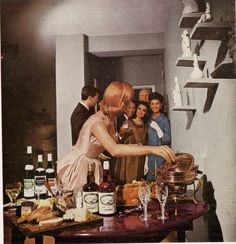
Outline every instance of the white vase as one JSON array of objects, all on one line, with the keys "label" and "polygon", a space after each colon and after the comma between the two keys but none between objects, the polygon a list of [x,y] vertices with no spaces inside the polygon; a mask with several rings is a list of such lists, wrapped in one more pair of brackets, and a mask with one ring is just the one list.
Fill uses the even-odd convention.
[{"label": "white vase", "polygon": [[194,65],[193,63],[194,67],[193,70],[190,76],[191,79],[199,79],[204,77],[204,75],[200,68],[199,68],[197,56],[198,55],[194,54]]}]

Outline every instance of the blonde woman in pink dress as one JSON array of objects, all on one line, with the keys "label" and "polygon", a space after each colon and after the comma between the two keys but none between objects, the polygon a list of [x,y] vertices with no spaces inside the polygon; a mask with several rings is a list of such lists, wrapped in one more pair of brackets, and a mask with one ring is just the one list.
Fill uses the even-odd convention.
[{"label": "blonde woman in pink dress", "polygon": [[106,149],[113,157],[134,156],[140,156],[150,154],[160,155],[166,160],[170,162],[175,160],[175,156],[172,150],[167,146],[146,146],[131,144],[118,144],[115,128],[115,119],[125,111],[128,104],[132,97],[134,92],[132,86],[128,83],[124,82],[114,81],[106,88],[101,106],[101,110],[89,118],[82,127],[79,137],[75,145],[69,153],[61,160],[57,162],[57,169],[58,177],[64,187],[63,191],[72,192],[76,189],[83,187],[87,180],[87,176],[88,164],[95,163],[95,181],[99,184],[102,178],[102,170],[101,163],[98,156]]}]

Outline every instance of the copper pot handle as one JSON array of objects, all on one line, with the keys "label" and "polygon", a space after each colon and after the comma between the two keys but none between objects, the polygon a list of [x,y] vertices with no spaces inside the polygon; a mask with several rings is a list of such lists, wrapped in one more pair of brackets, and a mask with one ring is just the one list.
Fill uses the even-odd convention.
[{"label": "copper pot handle", "polygon": [[198,184],[195,190],[194,195],[197,191],[198,193],[198,191],[201,187],[202,185],[202,181],[200,179],[196,178],[194,179],[198,181]]}]

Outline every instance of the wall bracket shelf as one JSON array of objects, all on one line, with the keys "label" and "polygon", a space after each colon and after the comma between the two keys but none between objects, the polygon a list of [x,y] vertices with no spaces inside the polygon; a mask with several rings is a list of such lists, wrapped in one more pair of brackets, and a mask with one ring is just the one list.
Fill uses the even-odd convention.
[{"label": "wall bracket shelf", "polygon": [[213,88],[217,86],[218,86],[219,83],[215,81],[214,80],[214,79],[207,78],[203,79],[205,78],[201,79],[198,79],[194,80],[194,79],[187,81],[187,83],[183,86],[186,88]]},{"label": "wall bracket shelf", "polygon": [[[191,67],[193,67],[193,57],[179,57],[176,62],[176,66]],[[205,66],[206,62],[207,61],[203,59],[205,58],[198,57],[198,63],[201,70],[203,70]]]},{"label": "wall bracket shelf", "polygon": [[197,13],[192,13],[184,14],[182,15],[178,25],[181,28],[193,28],[194,26],[200,18],[204,12],[195,12]]},{"label": "wall bracket shelf", "polygon": [[221,40],[226,37],[228,33],[231,29],[232,27],[232,23],[229,21],[222,22],[224,21],[220,22],[209,22],[199,23],[195,25],[190,34],[190,38],[192,39],[203,40]]},{"label": "wall bracket shelf", "polygon": [[217,67],[214,69],[214,71],[210,74],[212,78],[225,79],[235,79],[236,77],[236,68],[234,64],[235,63],[224,63],[222,64],[221,64]]},{"label": "wall bracket shelf", "polygon": [[189,105],[185,105],[187,106],[175,107],[174,106],[171,110],[173,111],[177,111],[186,112],[187,118],[187,122],[186,129],[189,129],[191,126],[193,119],[193,118],[195,114],[197,109],[195,109],[197,108]]},{"label": "wall bracket shelf", "polygon": [[187,88],[207,88],[207,96],[204,107],[203,111],[204,113],[209,111],[211,107],[217,90],[219,83],[215,81],[213,80],[215,79],[211,79],[207,78],[209,79],[201,79],[194,81],[196,80],[191,80],[186,83],[184,87]]},{"label": "wall bracket shelf", "polygon": [[170,110],[175,111],[179,111],[192,112],[193,114],[194,115],[196,111],[196,107],[194,107],[187,105],[188,106],[174,107]]}]

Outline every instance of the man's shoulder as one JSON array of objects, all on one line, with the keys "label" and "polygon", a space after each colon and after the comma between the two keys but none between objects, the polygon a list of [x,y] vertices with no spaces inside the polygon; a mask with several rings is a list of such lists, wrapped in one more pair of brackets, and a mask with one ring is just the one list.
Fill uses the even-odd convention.
[{"label": "man's shoulder", "polygon": [[78,103],[78,104],[75,109],[74,109],[72,113],[71,118],[79,116],[83,116],[90,115],[90,113],[82,104]]},{"label": "man's shoulder", "polygon": [[80,103],[78,103],[73,112],[78,112],[82,111],[82,112],[87,111],[89,110],[84,107],[86,106],[84,106]]},{"label": "man's shoulder", "polygon": [[126,120],[125,116],[123,115],[121,115],[117,117],[117,120],[120,122],[122,122]]}]

